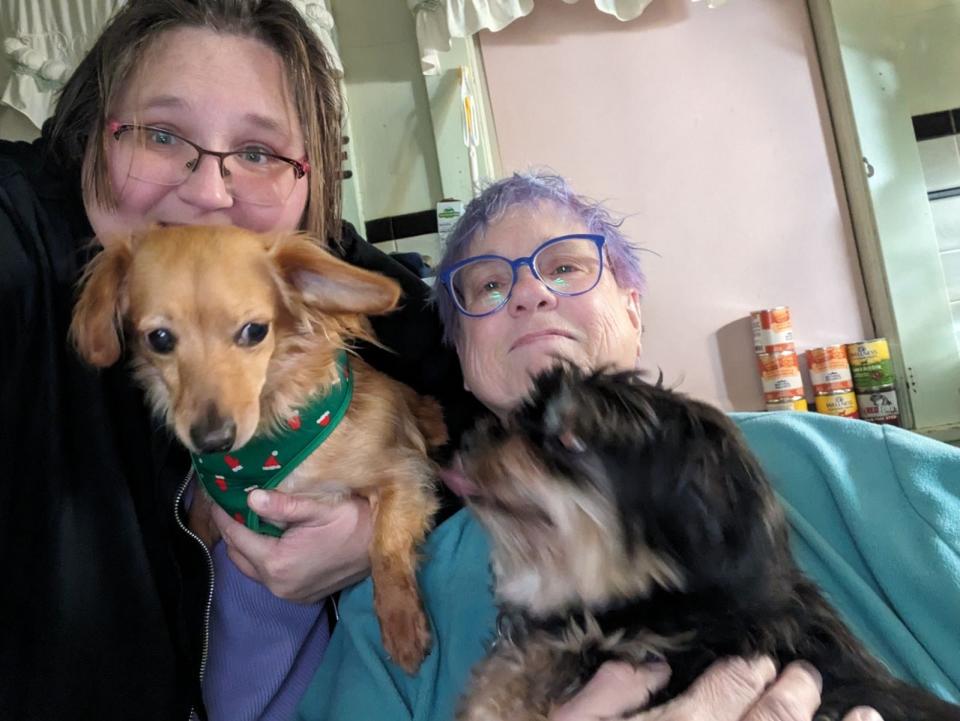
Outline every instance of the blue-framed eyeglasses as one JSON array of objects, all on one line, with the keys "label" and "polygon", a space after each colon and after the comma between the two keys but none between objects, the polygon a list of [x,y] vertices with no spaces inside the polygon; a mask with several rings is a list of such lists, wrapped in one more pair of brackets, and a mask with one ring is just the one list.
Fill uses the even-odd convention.
[{"label": "blue-framed eyeglasses", "polygon": [[576,296],[591,291],[598,283],[603,271],[603,236],[592,234],[572,234],[549,239],[535,249],[530,256],[511,259],[497,255],[483,255],[471,257],[458,262],[441,274],[440,281],[450,294],[459,312],[470,317],[482,317],[495,313],[505,306],[511,297],[521,266],[529,267],[534,277],[553,293],[562,296]]}]

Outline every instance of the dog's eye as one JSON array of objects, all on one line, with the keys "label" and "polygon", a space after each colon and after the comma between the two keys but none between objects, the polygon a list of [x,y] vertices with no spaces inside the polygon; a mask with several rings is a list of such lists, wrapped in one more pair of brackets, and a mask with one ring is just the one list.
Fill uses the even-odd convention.
[{"label": "dog's eye", "polygon": [[237,334],[236,339],[236,343],[241,346],[248,347],[257,345],[264,340],[269,330],[269,324],[252,322],[244,325]]},{"label": "dog's eye", "polygon": [[172,332],[164,328],[160,328],[151,331],[146,334],[146,341],[150,348],[157,353],[162,354],[168,354],[174,350],[176,343],[176,338]]},{"label": "dog's eye", "polygon": [[559,435],[557,439],[564,448],[568,451],[575,454],[580,454],[586,451],[587,447],[584,441],[571,430],[567,430]]}]

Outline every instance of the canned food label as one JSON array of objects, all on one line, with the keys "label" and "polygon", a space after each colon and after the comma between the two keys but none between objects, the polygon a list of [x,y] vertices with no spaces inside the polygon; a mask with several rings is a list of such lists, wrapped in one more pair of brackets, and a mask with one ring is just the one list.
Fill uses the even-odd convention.
[{"label": "canned food label", "polygon": [[875,363],[890,359],[889,347],[885,338],[879,338],[873,340],[847,344],[847,353],[849,362],[852,366]]},{"label": "canned food label", "polygon": [[852,371],[854,386],[858,391],[872,390],[892,386],[894,382],[894,375],[887,342],[883,337],[869,341],[864,341],[847,345],[847,352]]},{"label": "canned food label", "polygon": [[814,388],[814,392],[820,394],[843,390],[853,390],[853,381],[848,367],[847,372],[831,370],[820,372],[811,371],[811,381]]},{"label": "canned food label", "polygon": [[793,398],[803,394],[802,380],[799,369],[798,359],[795,353],[788,352],[776,354],[760,354],[758,358],[764,394],[767,401]]},{"label": "canned food label", "polygon": [[771,336],[765,331],[766,334],[762,340],[762,351],[768,353],[791,351],[795,350],[795,345],[793,341],[792,330],[788,335],[777,338]]},{"label": "canned food label", "polygon": [[751,312],[751,320],[753,331],[755,351],[759,353],[770,353],[794,350],[794,338],[789,309],[785,306],[771,309]]},{"label": "canned food label", "polygon": [[816,410],[821,413],[838,416],[852,418],[859,418],[857,399],[853,392],[845,392],[826,395],[818,395],[815,399]]},{"label": "canned food label", "polygon": [[808,405],[805,398],[801,397],[777,401],[768,401],[766,404],[766,410],[771,412],[788,411],[808,411]]},{"label": "canned food label", "polygon": [[754,346],[755,353],[759,354],[766,352],[764,343],[762,323],[760,317],[759,312],[753,312],[751,315],[751,323]]},{"label": "canned food label", "polygon": [[784,306],[760,312],[764,327],[779,332],[792,329],[789,308]]},{"label": "canned food label", "polygon": [[879,363],[867,364],[852,367],[853,381],[856,389],[862,391],[877,389],[895,384],[892,363],[888,360]]},{"label": "canned food label", "polygon": [[858,394],[857,398],[861,416],[865,420],[876,422],[890,422],[899,420],[900,413],[895,389],[887,389]]},{"label": "canned food label", "polygon": [[816,383],[831,383],[851,379],[849,367],[845,369],[835,368],[831,369],[812,371],[812,377]]},{"label": "canned food label", "polygon": [[853,381],[845,347],[841,345],[835,345],[822,348],[808,350],[807,355],[809,370],[815,394],[822,394],[840,390],[853,390]]}]

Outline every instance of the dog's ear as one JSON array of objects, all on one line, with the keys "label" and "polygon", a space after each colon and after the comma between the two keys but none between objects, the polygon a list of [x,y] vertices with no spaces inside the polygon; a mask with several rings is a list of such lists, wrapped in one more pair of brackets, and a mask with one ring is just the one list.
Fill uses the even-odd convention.
[{"label": "dog's ear", "polygon": [[74,309],[69,334],[73,344],[82,358],[89,364],[102,368],[110,366],[119,359],[122,351],[122,319],[127,309],[126,280],[132,257],[132,236],[115,236],[103,242],[104,248],[88,265],[81,280],[80,294]]},{"label": "dog's ear", "polygon": [[359,268],[335,257],[306,235],[300,234],[276,237],[270,241],[269,251],[272,263],[280,281],[288,289],[297,292],[306,304],[323,312],[333,314],[344,313],[370,315],[386,313],[396,308],[401,292],[399,284],[386,276]]},{"label": "dog's ear", "polygon": [[576,384],[581,375],[569,364],[559,363],[536,378],[536,388],[545,399],[542,421],[544,433],[554,438],[570,452],[580,453],[587,449],[584,441],[578,434],[576,423],[578,414],[581,410],[575,391]]}]

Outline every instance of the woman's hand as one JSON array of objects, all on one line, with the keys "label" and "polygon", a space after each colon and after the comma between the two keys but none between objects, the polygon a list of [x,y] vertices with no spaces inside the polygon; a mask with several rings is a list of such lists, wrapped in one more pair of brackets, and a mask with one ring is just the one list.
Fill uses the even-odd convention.
[{"label": "woman's hand", "polygon": [[212,518],[227,545],[229,557],[244,574],[264,584],[278,597],[303,604],[316,602],[333,593],[364,578],[369,572],[370,565],[368,549],[372,536],[371,508],[365,499],[352,497],[336,504],[325,503],[310,497],[271,491],[257,490],[248,494],[248,503],[251,509],[268,521],[286,525],[286,530],[280,538],[257,534],[232,518],[216,504],[212,504]]},{"label": "woman's hand", "polygon": [[[820,704],[821,677],[809,664],[798,662],[788,665],[778,677],[772,660],[766,657],[748,661],[736,657],[715,662],[685,693],[667,703],[630,718],[637,721],[811,721]],[[550,715],[549,721],[598,721],[615,717],[646,704],[652,694],[667,684],[671,672],[665,664],[650,664],[637,669],[623,662],[609,662],[604,664],[578,695]],[[862,707],[850,711],[842,721],[883,721],[873,709]]]}]

